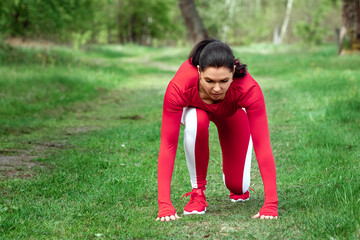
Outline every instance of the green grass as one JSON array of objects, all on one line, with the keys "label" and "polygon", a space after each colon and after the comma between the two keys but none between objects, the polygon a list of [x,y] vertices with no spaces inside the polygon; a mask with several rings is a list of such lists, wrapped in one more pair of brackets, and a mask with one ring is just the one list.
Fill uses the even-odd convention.
[{"label": "green grass", "polygon": [[[358,239],[360,235],[360,174],[359,169],[360,143],[360,59],[359,55],[337,56],[335,47],[327,46],[305,50],[294,46],[276,47],[265,45],[234,48],[236,55],[248,64],[249,72],[261,84],[266,100],[272,144],[277,168],[280,219],[276,221],[262,221],[250,218],[262,207],[264,196],[262,183],[255,158],[252,163],[252,187],[256,189],[247,203],[233,204],[228,199],[228,193],[222,182],[221,155],[215,125],[210,126],[210,159],[207,190],[208,210],[204,216],[186,216],[175,222],[163,223],[154,221],[157,214],[157,159],[160,137],[162,102],[166,86],[190,49],[138,47],[133,45],[115,46],[93,46],[76,51],[62,47],[43,49],[14,48],[0,50],[0,158],[19,156],[36,156],[30,161],[39,164],[30,170],[20,164],[16,169],[18,177],[8,177],[7,169],[2,169],[0,183],[0,239],[186,239],[191,238],[228,239]],[[181,135],[172,183],[172,201],[180,215],[187,200],[179,198],[190,188]]]}]

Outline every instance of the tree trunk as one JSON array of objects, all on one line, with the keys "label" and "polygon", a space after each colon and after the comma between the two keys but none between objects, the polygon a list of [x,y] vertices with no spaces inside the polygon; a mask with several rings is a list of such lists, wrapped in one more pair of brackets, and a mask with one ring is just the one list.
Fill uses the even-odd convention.
[{"label": "tree trunk", "polygon": [[275,44],[281,44],[283,41],[284,40],[288,25],[292,8],[292,6],[293,0],[288,0],[287,5],[286,13],[285,14],[284,21],[282,25],[279,38],[277,39],[277,43]]},{"label": "tree trunk", "polygon": [[350,50],[360,51],[360,5],[359,0],[342,0],[342,26],[340,32],[339,50],[338,52],[340,55],[343,51],[344,41],[345,37],[348,39],[349,43]]},{"label": "tree trunk", "polygon": [[279,28],[277,25],[274,30],[273,37],[273,44],[278,45],[280,43],[280,39]]},{"label": "tree trunk", "polygon": [[192,41],[196,43],[204,39],[208,38],[208,35],[206,30],[198,13],[195,5],[194,0],[179,0],[179,6],[187,28],[188,33]]}]

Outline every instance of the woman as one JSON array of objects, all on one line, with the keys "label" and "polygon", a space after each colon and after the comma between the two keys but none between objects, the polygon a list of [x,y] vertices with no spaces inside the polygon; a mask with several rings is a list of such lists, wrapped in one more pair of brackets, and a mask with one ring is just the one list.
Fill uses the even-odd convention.
[{"label": "woman", "polygon": [[171,179],[178,142],[180,123],[185,126],[184,135],[184,147],[193,190],[183,196],[191,195],[189,203],[184,207],[184,215],[191,214],[204,214],[208,205],[205,196],[206,177],[209,158],[208,131],[210,121],[214,122],[218,130],[223,159],[224,182],[230,193],[229,197],[232,202],[249,200],[250,168],[251,153],[253,144],[264,185],[265,193],[264,205],[253,218],[268,219],[278,218],[277,205],[278,201],[277,197],[275,164],[270,143],[269,133],[264,99],[260,87],[247,71],[245,65],[240,63],[234,56],[230,47],[222,42],[213,39],[199,42],[193,49],[188,60],[183,63],[167,87],[164,99],[160,147],[158,163],[158,195],[159,211],[157,220],[166,221],[175,220],[179,218],[171,202],[170,193]]}]

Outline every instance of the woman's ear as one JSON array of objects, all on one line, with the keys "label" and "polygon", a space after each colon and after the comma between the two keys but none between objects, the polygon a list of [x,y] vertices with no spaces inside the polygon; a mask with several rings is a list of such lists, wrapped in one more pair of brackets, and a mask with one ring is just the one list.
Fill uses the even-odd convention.
[{"label": "woman's ear", "polygon": [[234,65],[232,73],[234,74],[236,69],[236,65]]},{"label": "woman's ear", "polygon": [[197,69],[200,76],[200,69],[199,65],[197,65]]}]

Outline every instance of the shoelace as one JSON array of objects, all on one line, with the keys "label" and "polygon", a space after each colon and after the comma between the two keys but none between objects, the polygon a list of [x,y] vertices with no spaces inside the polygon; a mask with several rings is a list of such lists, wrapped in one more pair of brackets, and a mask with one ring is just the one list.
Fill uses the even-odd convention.
[{"label": "shoelace", "polygon": [[[205,205],[205,207],[208,207],[208,204],[204,198],[201,197],[195,198],[197,200],[194,200],[194,197],[193,200],[194,201],[200,202],[200,203]],[[182,199],[183,197],[187,197],[192,194],[192,190],[191,192],[189,192],[185,194],[180,198]]]},{"label": "shoelace", "polygon": [[191,195],[192,192],[187,192],[189,193],[185,193],[181,198],[181,199],[185,197],[189,197],[187,196]]}]

